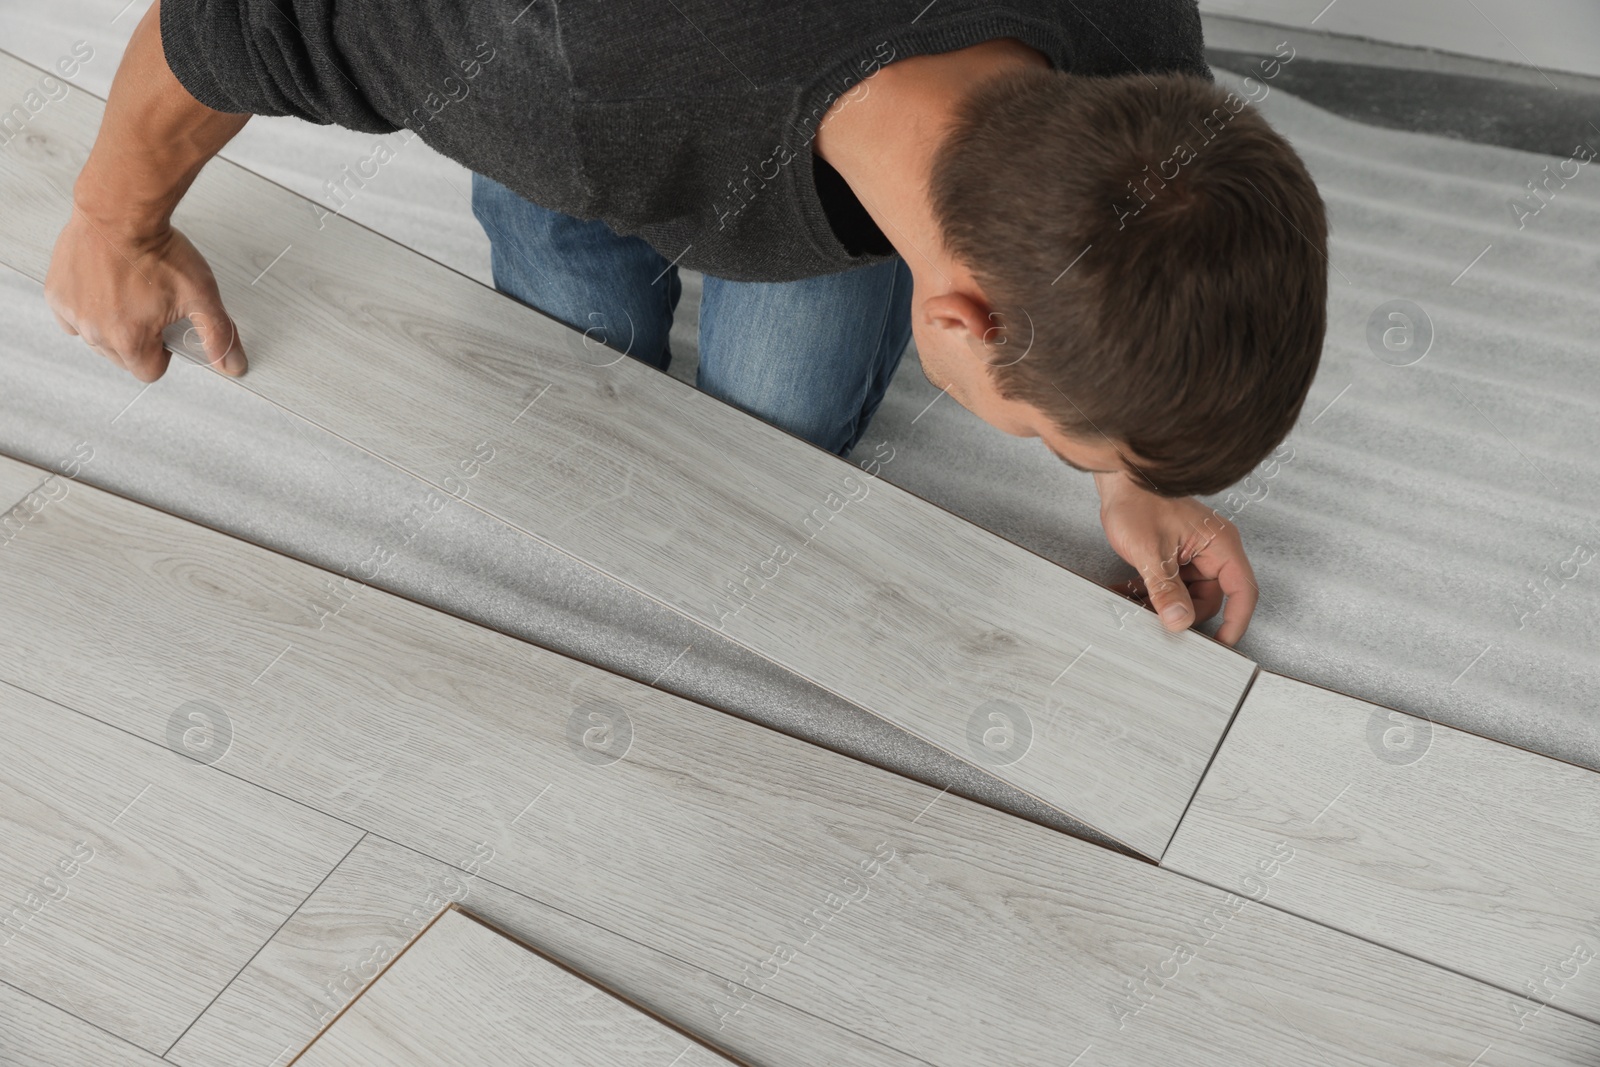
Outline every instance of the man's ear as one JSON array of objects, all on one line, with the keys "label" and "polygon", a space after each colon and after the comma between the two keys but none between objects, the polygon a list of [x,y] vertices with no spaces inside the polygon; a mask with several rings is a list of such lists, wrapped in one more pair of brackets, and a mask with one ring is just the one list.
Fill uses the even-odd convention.
[{"label": "man's ear", "polygon": [[1002,314],[981,298],[953,292],[935,299],[949,301],[944,310],[950,321],[950,328],[961,330],[965,349],[977,360],[991,370],[1016,364],[1026,357],[1033,345],[1034,331],[1031,317],[1024,308],[1014,315]]},{"label": "man's ear", "polygon": [[922,313],[929,325],[936,329],[948,331],[947,336],[952,340],[960,342],[960,347],[982,359],[985,347],[996,334],[985,302],[968,294],[960,292],[945,292],[924,301]]}]

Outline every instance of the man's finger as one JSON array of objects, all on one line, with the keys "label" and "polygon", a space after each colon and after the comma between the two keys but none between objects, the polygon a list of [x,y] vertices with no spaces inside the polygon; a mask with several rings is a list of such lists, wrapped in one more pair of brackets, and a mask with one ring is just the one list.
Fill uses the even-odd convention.
[{"label": "man's finger", "polygon": [[1237,559],[1229,561],[1218,574],[1218,581],[1226,598],[1223,609],[1223,623],[1216,635],[1217,640],[1227,645],[1234,645],[1242,638],[1257,604],[1259,593],[1252,570],[1241,554]]},{"label": "man's finger", "polygon": [[1224,595],[1219,583],[1213,579],[1185,574],[1185,581],[1195,612],[1197,622],[1203,622],[1211,618],[1223,607]]},{"label": "man's finger", "polygon": [[1163,557],[1158,551],[1149,553],[1134,564],[1144,580],[1152,609],[1156,611],[1165,627],[1170,631],[1180,631],[1188,628],[1194,621],[1194,609],[1186,587],[1179,574],[1180,569],[1172,552]]},{"label": "man's finger", "polygon": [[124,366],[139,381],[149,383],[159,379],[167,370],[170,357],[163,345],[159,333],[147,333],[138,337],[125,339],[118,349]]},{"label": "man's finger", "polygon": [[239,340],[236,326],[217,300],[208,300],[197,305],[188,313],[195,338],[200,342],[207,360],[214,369],[218,369],[232,376],[239,376],[245,372],[247,363],[243,347]]}]

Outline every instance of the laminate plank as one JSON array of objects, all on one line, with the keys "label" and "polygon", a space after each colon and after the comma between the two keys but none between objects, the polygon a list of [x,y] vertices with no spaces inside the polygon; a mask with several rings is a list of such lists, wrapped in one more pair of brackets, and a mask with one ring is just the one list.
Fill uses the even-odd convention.
[{"label": "laminate plank", "polygon": [[510,1067],[610,1067],[615,1064],[657,1063],[696,1067],[735,1063],[586,979],[514,941],[452,904],[438,915],[333,1022],[291,1063],[303,1067],[475,1067],[499,1063]]},{"label": "laminate plank", "polygon": [[318,612],[328,578],[309,567],[87,487],[39,516],[43,531],[0,561],[0,671],[138,735],[161,729],[176,701],[207,698],[226,716],[233,738],[216,767],[342,818],[410,849],[453,860],[493,849],[489,878],[505,888],[715,975],[725,983],[708,1009],[722,1026],[759,993],[932,1065],[1002,1062],[1148,1065],[1153,1062],[1414,1065],[1586,1064],[1600,1057],[1600,1028],[1553,1008],[1521,1032],[1513,1024],[1513,994],[674,697],[371,589],[348,595],[337,615]]},{"label": "laminate plank", "polygon": [[11,511],[35,490],[43,484],[48,476],[47,472],[4,456],[0,456],[0,548],[10,541],[25,524],[26,516],[12,516]]},{"label": "laminate plank", "polygon": [[715,975],[497,885],[487,876],[496,856],[489,848],[458,859],[461,867],[436,860],[379,837],[368,836],[348,856],[165,1057],[182,1067],[282,1066],[362,990],[435,913],[451,903],[462,904],[506,932],[582,972],[649,1011],[710,1039],[733,1056],[772,1067],[810,1067],[818,1063],[846,1063],[863,1067],[915,1067],[920,1061],[759,993],[752,993],[737,1016],[717,1011],[729,984]]},{"label": "laminate plank", "polygon": [[1585,769],[1265,671],[1257,679],[1163,862],[1165,866],[1240,894],[1262,883],[1250,864],[1278,841],[1292,852],[1293,862],[1270,886],[1270,900],[1280,908],[1387,945],[1522,995],[1510,1005],[1513,1021],[1525,1026],[1551,1005],[1600,1022],[1600,821],[1600,776]]},{"label": "laminate plank", "polygon": [[156,1055],[111,1035],[68,1013],[4,983],[0,983],[0,1063],[30,1067],[83,1067],[88,1063],[100,1067],[163,1067],[164,1061]]},{"label": "laminate plank", "polygon": [[[0,770],[0,886],[0,979],[152,1052],[165,1052],[361,835],[353,828],[10,685],[0,684],[0,735],[6,738],[6,759]],[[175,732],[197,728],[175,719]]]},{"label": "laminate plank", "polygon": [[[232,315],[250,340],[252,370],[239,384],[445,491],[470,491],[474,505],[947,751],[970,761],[1146,856],[1160,856],[1254,670],[1250,661],[1198,634],[1168,635],[1151,613],[1118,611],[1119,597],[875,477],[894,445],[856,464],[844,462],[616,352],[585,347],[580,334],[220,159],[204,169],[176,219],[209,257]],[[0,193],[18,207],[0,219],[0,259],[41,280],[53,240],[69,209],[65,194],[92,141],[102,105],[76,91],[40,112],[0,157]],[[25,91],[38,72],[14,59],[0,58],[0,97]]]}]

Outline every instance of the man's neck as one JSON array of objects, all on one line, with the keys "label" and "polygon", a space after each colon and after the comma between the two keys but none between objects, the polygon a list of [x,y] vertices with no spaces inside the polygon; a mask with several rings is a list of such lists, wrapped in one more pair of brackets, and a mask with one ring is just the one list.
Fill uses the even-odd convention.
[{"label": "man's neck", "polygon": [[979,82],[1003,71],[1028,66],[1050,69],[1049,60],[1041,53],[1007,37],[948,53],[913,57],[886,65],[862,83],[862,92],[838,98],[822,118],[812,149],[838,171],[867,212],[917,277],[943,289],[961,281],[965,271],[948,257],[931,210],[928,187],[934,155],[954,120],[958,106]]}]

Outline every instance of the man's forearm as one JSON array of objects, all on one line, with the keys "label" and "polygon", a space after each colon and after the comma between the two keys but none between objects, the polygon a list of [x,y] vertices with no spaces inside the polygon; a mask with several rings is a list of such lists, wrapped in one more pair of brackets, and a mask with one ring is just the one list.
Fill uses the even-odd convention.
[{"label": "man's forearm", "polygon": [[157,235],[166,230],[172,213],[203,166],[244,126],[250,116],[216,111],[194,99],[173,74],[166,61],[160,35],[160,0],[155,0],[136,29],[114,79],[96,142],[74,188],[74,204],[110,236],[137,240]]}]

